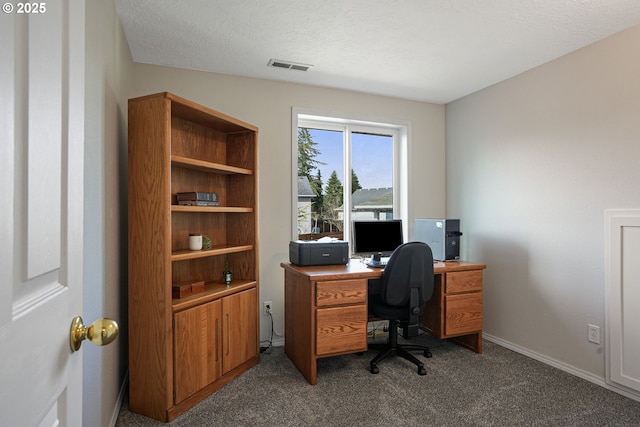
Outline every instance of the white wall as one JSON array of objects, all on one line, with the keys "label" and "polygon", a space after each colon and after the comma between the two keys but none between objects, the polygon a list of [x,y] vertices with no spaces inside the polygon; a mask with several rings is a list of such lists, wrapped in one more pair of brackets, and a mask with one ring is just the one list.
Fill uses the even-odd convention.
[{"label": "white wall", "polygon": [[[274,330],[282,334],[284,330],[284,299],[283,290],[284,274],[279,263],[288,261],[288,244],[291,237],[292,170],[291,111],[293,106],[365,117],[411,122],[412,135],[410,180],[415,196],[411,199],[410,213],[411,217],[440,216],[444,214],[445,200],[444,129],[444,106],[323,88],[149,65],[135,64],[132,97],[165,91],[181,96],[255,125],[259,128],[259,211],[260,301],[273,300]],[[261,317],[261,340],[269,338],[270,324],[267,317]],[[282,338],[274,335],[274,341],[282,343]]]},{"label": "white wall", "polygon": [[82,346],[83,358],[83,426],[106,426],[114,424],[119,406],[118,397],[124,382],[127,366],[127,314],[126,295],[127,251],[126,194],[127,178],[126,172],[127,132],[127,97],[132,64],[128,48],[112,1],[87,0],[86,5],[85,158],[84,267],[83,316],[86,325],[101,317],[113,317],[120,325],[120,335],[111,345],[103,347],[86,344]]},{"label": "white wall", "polygon": [[587,342],[587,324],[599,325],[603,334],[605,329],[604,280],[604,211],[608,208],[638,208],[640,203],[640,77],[640,25],[457,101],[446,106],[447,215],[462,218],[463,235],[462,257],[487,263],[484,300],[484,330],[487,335],[600,382],[605,378],[604,346]]}]

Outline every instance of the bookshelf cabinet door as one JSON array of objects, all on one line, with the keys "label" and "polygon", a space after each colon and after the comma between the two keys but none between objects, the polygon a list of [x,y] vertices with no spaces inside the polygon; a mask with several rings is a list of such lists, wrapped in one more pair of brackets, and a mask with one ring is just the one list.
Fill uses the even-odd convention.
[{"label": "bookshelf cabinet door", "polygon": [[257,290],[254,288],[222,299],[223,321],[223,373],[226,373],[258,354],[257,307]]},{"label": "bookshelf cabinet door", "polygon": [[176,404],[213,382],[221,376],[222,357],[221,352],[221,304],[220,299],[212,302],[174,314],[175,323],[174,334],[175,399]]}]

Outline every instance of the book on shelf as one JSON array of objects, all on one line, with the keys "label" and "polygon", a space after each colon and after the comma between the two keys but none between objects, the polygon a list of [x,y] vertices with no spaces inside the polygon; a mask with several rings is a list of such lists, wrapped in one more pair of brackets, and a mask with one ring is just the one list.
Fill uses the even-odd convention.
[{"label": "book on shelf", "polygon": [[178,205],[187,206],[219,206],[219,202],[215,201],[197,200],[180,200],[182,201],[178,201]]},{"label": "book on shelf", "polygon": [[214,192],[207,192],[194,191],[190,192],[177,192],[176,197],[178,202],[183,201],[201,201],[218,202],[218,194]]}]

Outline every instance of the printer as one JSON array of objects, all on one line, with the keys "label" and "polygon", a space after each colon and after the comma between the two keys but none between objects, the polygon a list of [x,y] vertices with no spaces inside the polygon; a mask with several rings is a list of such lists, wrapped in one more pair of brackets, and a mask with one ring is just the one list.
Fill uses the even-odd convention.
[{"label": "printer", "polygon": [[289,243],[289,254],[290,262],[296,265],[301,266],[332,265],[347,264],[349,260],[349,253],[348,242],[337,240],[325,241],[327,240],[313,241],[308,241],[296,240]]}]

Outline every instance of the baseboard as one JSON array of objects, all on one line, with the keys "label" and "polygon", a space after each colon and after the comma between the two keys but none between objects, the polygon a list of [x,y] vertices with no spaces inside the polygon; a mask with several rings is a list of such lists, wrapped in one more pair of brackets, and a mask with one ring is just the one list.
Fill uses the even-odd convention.
[{"label": "baseboard", "polygon": [[126,392],[128,384],[129,373],[128,368],[124,377],[116,403],[109,425],[111,427],[115,427],[124,399]]},{"label": "baseboard", "polygon": [[576,368],[572,366],[549,357],[535,352],[499,338],[483,332],[483,339],[491,342],[551,366],[595,384],[636,401],[640,401],[640,394],[635,393],[624,389],[619,388],[614,385],[606,383],[604,378]]}]

